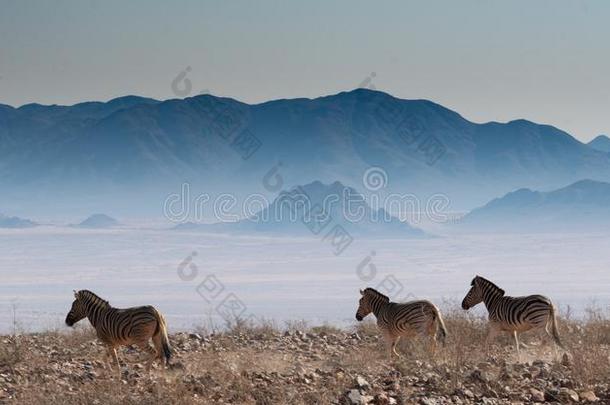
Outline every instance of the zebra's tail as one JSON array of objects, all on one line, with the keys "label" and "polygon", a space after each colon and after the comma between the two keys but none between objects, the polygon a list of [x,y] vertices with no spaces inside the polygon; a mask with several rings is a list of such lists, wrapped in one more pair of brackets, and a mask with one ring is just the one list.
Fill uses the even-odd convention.
[{"label": "zebra's tail", "polygon": [[157,318],[157,328],[154,335],[161,335],[161,343],[163,351],[164,356],[167,364],[168,364],[172,354],[167,331],[167,326],[165,320],[163,316],[160,312],[155,309],[156,314]]},{"label": "zebra's tail", "polygon": [[437,339],[441,342],[444,347],[446,343],[446,338],[448,334],[441,313],[435,305],[434,309],[436,317],[436,321],[438,326],[437,335]]},{"label": "zebra's tail", "polygon": [[550,318],[549,322],[551,329],[551,334],[553,339],[557,345],[561,348],[565,350],[565,348],[561,342],[557,328],[557,323],[555,311],[555,308],[553,304],[551,304],[550,311]]}]

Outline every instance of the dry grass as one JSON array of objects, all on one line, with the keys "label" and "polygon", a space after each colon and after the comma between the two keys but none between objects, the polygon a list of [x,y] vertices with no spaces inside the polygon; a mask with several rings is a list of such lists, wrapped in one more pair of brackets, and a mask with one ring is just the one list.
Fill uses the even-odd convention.
[{"label": "dry grass", "polygon": [[[558,365],[567,360],[569,362],[571,383],[582,388],[590,388],[598,384],[610,381],[610,317],[602,310],[594,308],[589,310],[584,318],[574,319],[568,314],[558,317],[558,327],[562,342],[567,350],[558,349],[558,356],[555,356],[554,345],[543,331],[534,331],[521,334],[519,339],[529,347],[521,349],[521,360],[518,359],[512,336],[506,334],[498,336],[488,352],[484,344],[487,332],[486,319],[460,310],[445,312],[444,319],[448,332],[445,346],[440,348],[434,356],[431,355],[425,342],[418,340],[403,340],[399,342],[398,350],[403,358],[394,363],[399,366],[410,364],[408,360],[419,360],[440,366],[450,375],[453,389],[459,387],[467,372],[484,363],[492,363],[501,365],[540,360]],[[380,339],[374,352],[368,350],[359,358],[354,358],[355,363],[368,364],[386,355]],[[354,329],[360,336],[373,338],[378,336],[376,324],[371,320],[358,324]]]},{"label": "dry grass", "polygon": [[24,349],[20,342],[20,338],[17,332],[19,328],[16,315],[17,311],[15,304],[12,304],[12,327],[13,333],[9,336],[4,337],[0,346],[0,369],[5,369],[14,370],[14,367],[23,360],[24,354]]},{"label": "dry grass", "polygon": [[[342,330],[331,325],[309,327],[303,322],[293,322],[281,328],[269,320],[256,325],[241,321],[230,323],[225,328],[211,332],[198,331],[202,338],[184,333],[171,335],[171,341],[175,351],[174,368],[169,370],[156,369],[150,376],[138,367],[139,355],[131,350],[122,351],[122,361],[127,371],[121,382],[101,363],[103,348],[95,343],[91,328],[81,328],[70,333],[50,332],[36,335],[8,336],[0,338],[0,375],[9,374],[8,381],[0,379],[0,402],[88,404],[92,403],[159,404],[213,403],[242,404],[319,404],[342,403],[346,390],[354,388],[355,375],[363,375],[371,384],[371,395],[390,392],[399,403],[413,403],[420,395],[441,396],[448,400],[466,388],[484,394],[490,390],[500,391],[490,382],[488,386],[476,380],[484,373],[490,373],[490,380],[500,380],[509,372],[515,375],[502,383],[513,388],[517,397],[532,387],[568,385],[576,390],[594,390],[602,401],[610,400],[610,320],[601,310],[591,310],[585,319],[572,319],[569,315],[559,319],[559,332],[570,353],[570,365],[562,365],[561,356],[554,358],[552,346],[542,343],[541,334],[524,334],[524,341],[532,346],[523,350],[524,358],[530,365],[519,365],[511,338],[500,337],[488,352],[481,347],[485,337],[485,321],[462,311],[444,313],[448,334],[445,348],[441,346],[434,357],[429,352],[425,341],[404,340],[399,344],[400,360],[389,361],[373,321],[358,323],[350,330]],[[533,360],[543,360],[549,369],[549,376],[526,379],[520,376],[530,374]]]},{"label": "dry grass", "polygon": [[8,369],[12,370],[18,364],[22,361],[24,356],[23,351],[24,350],[22,346],[19,342],[19,336],[11,336],[3,338],[2,343],[0,346],[0,369]]}]

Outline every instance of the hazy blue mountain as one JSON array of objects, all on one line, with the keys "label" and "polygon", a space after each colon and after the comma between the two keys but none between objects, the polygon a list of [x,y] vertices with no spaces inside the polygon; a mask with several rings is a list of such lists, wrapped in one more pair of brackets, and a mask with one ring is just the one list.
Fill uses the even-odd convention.
[{"label": "hazy blue mountain", "polygon": [[560,189],[548,192],[533,191],[529,189],[520,189],[493,200],[484,206],[476,209],[464,217],[459,225],[460,228],[499,231],[505,230],[527,232],[538,231],[542,232],[563,230],[568,231],[580,231],[585,230],[606,231],[610,230],[610,183],[588,180],[582,180]]},{"label": "hazy blue mountain", "polygon": [[316,181],[305,185],[295,187],[288,191],[281,192],[270,205],[249,218],[230,223],[224,222],[212,224],[203,224],[187,223],[176,226],[177,230],[198,230],[210,232],[243,233],[256,234],[260,233],[288,235],[316,235],[323,236],[334,230],[345,230],[349,235],[361,237],[415,238],[424,237],[424,232],[405,223],[378,207],[371,207],[365,196],[354,189],[337,182],[328,184]]},{"label": "hazy blue mountain", "polygon": [[390,183],[380,193],[416,193],[422,200],[434,193],[445,193],[455,209],[471,209],[496,196],[521,187],[537,189],[560,186],[584,178],[610,182],[610,156],[587,146],[559,129],[522,120],[505,123],[474,124],[447,108],[426,100],[401,100],[382,92],[359,89],[319,98],[278,100],[249,106],[233,99],[204,95],[178,100],[159,101],[130,96],[103,103],[83,103],[72,106],[44,106],[32,104],[17,108],[0,105],[0,182],[9,202],[38,212],[41,206],[73,213],[76,206],[84,214],[93,210],[111,210],[122,215],[158,215],[166,195],[179,191],[182,182],[189,182],[198,192],[245,194],[263,192],[262,180],[271,167],[280,163],[284,189],[318,180],[328,183],[335,181],[360,189],[364,171],[372,165],[384,167]]},{"label": "hazy blue mountain", "polygon": [[120,225],[118,221],[113,218],[108,216],[104,214],[93,214],[87,218],[77,225],[74,226],[81,228],[98,229],[111,228]]},{"label": "hazy blue mountain", "polygon": [[38,224],[28,219],[25,219],[13,216],[14,217],[10,217],[0,214],[0,228],[29,228],[37,226]]},{"label": "hazy blue mountain", "polygon": [[600,135],[588,143],[589,146],[595,149],[603,152],[610,153],[610,138],[609,138],[605,135]]}]

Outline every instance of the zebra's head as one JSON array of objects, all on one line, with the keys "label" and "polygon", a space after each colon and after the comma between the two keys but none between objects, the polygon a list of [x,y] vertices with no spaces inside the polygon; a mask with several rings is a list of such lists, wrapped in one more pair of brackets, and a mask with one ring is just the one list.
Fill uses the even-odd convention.
[{"label": "zebra's head", "polygon": [[359,306],[355,316],[357,321],[361,321],[369,314],[373,311],[374,302],[378,301],[389,302],[389,298],[375,290],[371,288],[367,288],[364,290],[360,290],[361,297],[359,301]]},{"label": "zebra's head", "polygon": [[75,299],[67,316],[65,321],[68,326],[72,326],[79,321],[85,318],[87,315],[85,303],[80,297],[79,292],[75,291],[74,292]]},{"label": "zebra's head", "polygon": [[483,294],[478,282],[480,277],[476,276],[471,283],[471,287],[469,291],[465,297],[462,302],[462,307],[465,311],[469,309],[483,301]]}]

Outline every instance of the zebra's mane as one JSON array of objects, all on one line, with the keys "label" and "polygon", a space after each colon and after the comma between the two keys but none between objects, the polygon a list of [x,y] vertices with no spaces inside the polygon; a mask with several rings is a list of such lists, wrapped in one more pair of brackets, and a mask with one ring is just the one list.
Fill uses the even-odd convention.
[{"label": "zebra's mane", "polygon": [[79,298],[81,298],[87,301],[96,305],[105,306],[103,307],[110,306],[109,302],[103,299],[94,293],[88,290],[80,290],[77,294]]},{"label": "zebra's mane", "polygon": [[388,302],[390,301],[389,297],[372,288],[369,287],[364,290],[365,293],[370,293],[375,296],[380,298],[387,302]]},{"label": "zebra's mane", "polygon": [[492,282],[480,276],[476,276],[472,281],[471,285],[474,286],[477,280],[482,283],[485,287],[490,287],[495,290],[501,293],[501,295],[505,295],[505,291]]}]

